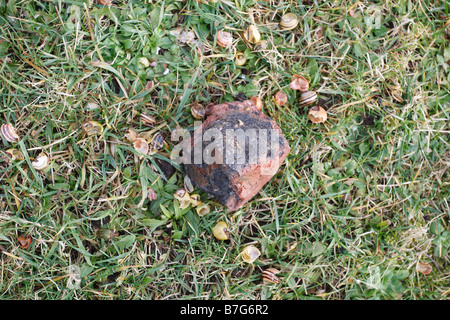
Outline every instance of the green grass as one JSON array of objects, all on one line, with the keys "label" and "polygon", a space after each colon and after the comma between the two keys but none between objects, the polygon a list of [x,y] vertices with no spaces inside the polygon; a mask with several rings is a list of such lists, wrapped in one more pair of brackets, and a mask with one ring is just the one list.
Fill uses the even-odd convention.
[{"label": "green grass", "polygon": [[[114,1],[111,8],[83,1],[0,1],[0,123],[13,123],[22,139],[18,144],[0,141],[2,157],[9,148],[21,149],[25,160],[0,164],[0,299],[448,299],[450,291],[449,124],[450,4],[445,1],[328,1],[220,1],[210,4],[188,1]],[[213,212],[199,219],[194,209],[178,210],[171,194],[183,185],[184,171],[177,165],[173,177],[164,179],[162,162],[168,161],[175,142],[169,141],[170,133],[178,127],[193,129],[189,105],[197,101],[203,104],[233,101],[240,92],[248,97],[259,95],[264,103],[263,112],[277,121],[289,142],[292,151],[276,175],[253,200],[233,214],[201,192],[202,200],[210,204]],[[139,121],[141,111],[153,115],[168,144],[156,154],[140,159],[125,136],[130,127],[139,132],[150,130]],[[326,124],[309,123],[306,109],[298,107],[299,93],[288,88],[293,74],[304,74],[329,116]],[[258,51],[243,41],[242,31],[254,21],[269,46]],[[297,13],[300,25],[293,31],[272,30],[269,26],[287,12]],[[229,223],[233,241],[220,242],[213,237],[211,229],[219,219]],[[215,33],[226,26],[236,40],[229,51],[216,46]],[[259,248],[262,256],[252,265],[245,264],[238,255],[249,242]],[[181,43],[172,32],[178,28],[192,32],[205,49],[203,53],[193,44]],[[35,171],[29,163],[43,150],[51,156],[51,165],[43,172]],[[86,136],[80,126],[88,120],[98,121],[105,129],[100,136]],[[280,284],[262,283],[261,272],[270,266],[280,270]],[[271,99],[280,88],[288,95],[288,104],[278,108]],[[34,240],[28,249],[21,249],[17,239],[22,234],[30,234]],[[100,227],[119,232],[113,239],[101,239],[96,234]],[[232,61],[236,51],[244,52],[248,62],[240,68]],[[431,264],[433,271],[426,276],[415,269],[419,262]],[[150,203],[142,192],[151,185],[159,199]],[[76,266],[82,281],[75,287],[70,283]],[[147,68],[138,62],[144,56],[157,65]],[[90,101],[99,105],[98,109],[85,108]],[[154,88],[145,90],[148,81],[154,80]]]}]

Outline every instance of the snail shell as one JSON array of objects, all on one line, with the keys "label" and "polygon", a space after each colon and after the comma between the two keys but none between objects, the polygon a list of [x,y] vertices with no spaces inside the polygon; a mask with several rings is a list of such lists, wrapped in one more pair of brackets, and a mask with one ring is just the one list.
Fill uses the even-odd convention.
[{"label": "snail shell", "polygon": [[179,201],[188,200],[190,199],[190,197],[187,191],[183,188],[181,188],[176,191],[173,196],[175,196],[173,197]]},{"label": "snail shell", "polygon": [[216,106],[212,103],[211,103],[207,105],[205,109],[205,111],[206,115],[210,115],[214,113],[215,108],[213,107]]},{"label": "snail shell", "polygon": [[278,274],[280,271],[275,268],[270,268],[263,271],[262,276],[264,281],[273,283],[277,284],[280,283],[280,278],[279,278],[275,275]]},{"label": "snail shell", "polygon": [[5,139],[6,140],[9,142],[18,142],[20,139],[14,127],[9,123],[5,124],[4,124],[0,126],[1,133]]},{"label": "snail shell", "polygon": [[213,234],[218,240],[227,240],[229,239],[229,235],[228,226],[226,222],[222,221],[220,221],[212,228]]},{"label": "snail shell", "polygon": [[183,188],[179,189],[173,195],[176,200],[178,200],[180,209],[184,209],[188,207],[191,203],[191,198],[187,191]]},{"label": "snail shell", "polygon": [[103,126],[99,123],[95,121],[88,121],[82,125],[83,130],[85,131],[88,136],[94,135],[95,134],[100,135],[103,131]]},{"label": "snail shell", "polygon": [[142,57],[138,59],[138,64],[144,66],[146,68],[148,68],[150,66],[150,62],[148,58],[144,57]]},{"label": "snail shell", "polygon": [[246,59],[244,53],[240,52],[237,52],[235,56],[235,65],[240,66],[244,65],[246,63]]},{"label": "snail shell", "polygon": [[256,109],[260,111],[262,108],[263,104],[261,98],[260,98],[256,96],[252,96],[251,99],[251,100],[254,104],[256,108]]},{"label": "snail shell", "polygon": [[149,146],[146,140],[142,138],[136,138],[133,143],[133,145],[134,149],[145,155],[147,154],[149,150]]},{"label": "snail shell", "polygon": [[243,261],[249,263],[253,263],[260,255],[260,251],[255,247],[251,245],[246,247],[245,247],[243,251],[241,253]]},{"label": "snail shell", "polygon": [[276,105],[281,106],[283,106],[287,101],[287,96],[284,92],[280,90],[275,94],[274,98]]},{"label": "snail shell", "polygon": [[250,25],[244,33],[244,38],[249,42],[253,44],[254,44],[258,43],[261,39],[260,33],[256,26],[254,25]]},{"label": "snail shell", "polygon": [[155,126],[156,122],[156,120],[151,116],[144,113],[142,114],[141,115],[141,119],[142,123],[146,126],[152,127]]},{"label": "snail shell", "polygon": [[258,42],[254,45],[254,50],[257,51],[263,50],[267,49],[268,45],[267,41],[266,40],[262,40]]},{"label": "snail shell", "polygon": [[15,161],[19,161],[24,160],[24,156],[22,152],[20,150],[16,149],[8,149],[5,153],[5,158],[4,156],[5,161],[10,162]]},{"label": "snail shell", "polygon": [[196,208],[197,214],[201,217],[206,215],[210,213],[210,206],[207,204],[203,204],[201,205],[200,205]]},{"label": "snail shell", "polygon": [[327,119],[327,113],[322,107],[318,106],[315,106],[311,108],[308,113],[308,116],[311,122],[316,123],[321,123],[326,121]]},{"label": "snail shell", "polygon": [[281,17],[280,25],[281,29],[285,30],[289,30],[293,29],[297,26],[299,21],[298,20],[297,16],[293,13],[287,13]]},{"label": "snail shell", "polygon": [[289,85],[290,88],[294,90],[299,90],[303,92],[307,92],[309,88],[309,83],[305,77],[298,75],[293,75],[293,78],[290,84]]},{"label": "snail shell", "polygon": [[309,91],[301,94],[299,101],[299,104],[301,107],[308,106],[314,103],[317,99],[317,94],[313,91]]},{"label": "snail shell", "polygon": [[217,44],[222,47],[225,48],[226,48],[232,45],[233,39],[232,34],[228,32],[221,30],[217,32]]},{"label": "snail shell", "polygon": [[191,194],[189,199],[190,203],[194,206],[199,206],[202,202],[200,200],[200,195],[198,194]]},{"label": "snail shell", "polygon": [[188,175],[185,175],[184,180],[184,186],[185,190],[189,193],[192,193],[194,191],[194,187],[190,178]]},{"label": "snail shell", "polygon": [[180,209],[184,209],[188,207],[189,207],[190,203],[191,205],[190,199],[184,199],[186,200],[179,201],[179,207]]},{"label": "snail shell", "polygon": [[96,102],[90,101],[92,102],[88,102],[86,106],[86,109],[89,110],[95,110],[100,108],[100,107]]},{"label": "snail shell", "polygon": [[48,167],[49,163],[50,165],[50,160],[46,153],[42,153],[40,154],[39,154],[37,158],[31,163],[34,169],[35,168],[37,170],[43,170]]},{"label": "snail shell", "polygon": [[128,141],[129,139],[132,143],[133,142],[137,139],[138,135],[138,133],[134,130],[130,128],[129,130],[128,128],[128,133],[124,135],[128,138]]},{"label": "snail shell", "polygon": [[163,135],[159,132],[153,136],[151,143],[153,148],[153,149],[158,150],[162,148],[164,144],[164,139]]},{"label": "snail shell", "polygon": [[205,109],[201,104],[197,103],[191,107],[191,113],[194,118],[199,120],[204,118],[206,113],[205,114]]}]

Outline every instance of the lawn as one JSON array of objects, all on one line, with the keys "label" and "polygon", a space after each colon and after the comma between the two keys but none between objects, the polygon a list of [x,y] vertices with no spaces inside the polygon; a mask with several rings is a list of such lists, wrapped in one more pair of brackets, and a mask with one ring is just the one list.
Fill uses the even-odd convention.
[{"label": "lawn", "polygon": [[[11,123],[20,139],[10,142],[2,135],[0,145],[0,299],[235,299],[327,299],[425,299],[448,300],[450,292],[450,137],[450,3],[446,1],[379,0],[373,1],[328,0],[282,1],[229,0],[203,1],[114,1],[109,5],[101,5],[97,0],[0,1],[0,125]],[[257,95],[263,102],[262,111],[278,123],[292,149],[273,179],[243,208],[231,213],[211,196],[197,189],[193,191],[211,209],[208,215],[199,216],[193,204],[182,210],[173,193],[184,186],[184,166],[171,163],[170,156],[177,143],[170,136],[178,128],[194,130],[193,107],[248,99]],[[327,111],[327,121],[313,124],[308,117],[308,107],[299,106],[300,92],[289,87],[294,74],[304,76],[318,96],[317,104]],[[136,150],[130,138],[133,132],[148,139],[159,133],[165,138],[162,148],[145,155]],[[211,229],[221,220],[229,226],[230,240],[216,240]],[[257,247],[261,254],[254,263],[243,262],[241,252],[248,244]],[[288,31],[279,26],[282,15],[293,12],[299,24]],[[233,43],[225,48],[218,45],[217,32],[224,29],[233,35]],[[262,41],[253,44],[243,36],[249,25],[256,26]],[[279,284],[263,281],[262,272],[269,268],[278,268]],[[32,165],[40,155],[48,156],[48,166],[42,169]],[[287,95],[287,103],[279,106],[273,98],[280,89]],[[245,63],[235,60],[236,53],[243,53]],[[149,199],[149,188],[153,189],[157,198]],[[148,126],[149,116],[156,122]]]}]

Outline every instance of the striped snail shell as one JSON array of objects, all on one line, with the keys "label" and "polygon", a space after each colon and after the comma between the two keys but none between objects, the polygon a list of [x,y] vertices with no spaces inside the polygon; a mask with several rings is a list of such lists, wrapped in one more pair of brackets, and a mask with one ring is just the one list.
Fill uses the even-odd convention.
[{"label": "striped snail shell", "polygon": [[254,44],[258,43],[261,39],[261,36],[259,31],[255,25],[250,25],[247,29],[244,34],[245,39],[249,42],[253,44]]},{"label": "striped snail shell", "polygon": [[287,13],[281,17],[280,26],[283,30],[290,30],[295,28],[298,24],[298,20],[297,16],[293,13]]},{"label": "striped snail shell", "polygon": [[88,121],[82,125],[83,130],[85,131],[88,136],[94,135],[96,134],[100,135],[103,131],[103,126],[99,123],[96,121]]},{"label": "striped snail shell", "polygon": [[275,283],[275,284],[280,283],[281,279],[276,276],[280,271],[275,268],[267,268],[269,269],[264,270],[262,274],[262,277],[264,281],[268,282]]},{"label": "striped snail shell", "polygon": [[205,116],[205,110],[203,106],[199,103],[195,103],[195,104],[191,106],[191,113],[194,118],[200,120],[204,118]]},{"label": "striped snail shell", "polygon": [[194,191],[194,187],[190,178],[188,175],[185,175],[184,180],[184,188],[188,193],[192,193]]},{"label": "striped snail shell", "polygon": [[232,34],[228,32],[221,30],[217,32],[217,44],[222,47],[225,48],[226,48],[232,45],[233,39]]},{"label": "striped snail shell", "polygon": [[146,126],[152,127],[155,126],[156,122],[155,118],[147,114],[143,113],[141,115],[141,119],[142,123]]},{"label": "striped snail shell", "polygon": [[262,40],[258,42],[254,45],[254,50],[257,51],[266,50],[268,46],[268,44],[266,40]]},{"label": "striped snail shell", "polygon": [[317,99],[317,94],[313,91],[308,91],[302,93],[299,100],[299,104],[301,107],[308,106],[314,103]]},{"label": "striped snail shell", "polygon": [[153,136],[151,143],[153,148],[153,149],[158,150],[162,148],[164,144],[164,139],[163,135],[159,132]]},{"label": "striped snail shell", "polygon": [[20,139],[14,127],[9,123],[5,124],[4,124],[0,126],[1,133],[5,139],[6,140],[9,142],[18,142]]}]

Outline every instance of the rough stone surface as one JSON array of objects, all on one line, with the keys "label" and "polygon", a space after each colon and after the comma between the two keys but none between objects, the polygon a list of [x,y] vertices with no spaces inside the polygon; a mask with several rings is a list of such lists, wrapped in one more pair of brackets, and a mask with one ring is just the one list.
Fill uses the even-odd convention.
[{"label": "rough stone surface", "polygon": [[[226,206],[228,210],[235,211],[240,208],[254,196],[273,176],[277,171],[291,149],[276,122],[257,110],[251,99],[246,101],[221,104],[210,107],[208,111],[209,115],[202,125],[195,130],[188,142],[192,153],[184,156],[191,160],[191,164],[184,164],[186,172],[196,187],[216,197],[219,202]],[[214,129],[216,133],[220,131],[223,137],[223,148],[211,148],[212,142],[221,143],[212,139],[200,139],[208,129]],[[258,132],[255,139],[247,137],[243,140],[237,138],[227,139],[227,135],[230,131],[236,133],[240,128],[242,132]],[[205,156],[198,162],[198,154],[205,155],[205,151],[218,161],[205,161]],[[274,148],[270,141],[272,132],[277,144],[279,148]],[[228,150],[235,150],[234,157],[226,158]],[[266,152],[255,154],[255,144]],[[241,155],[245,154],[245,158],[238,158],[238,150],[242,151]],[[258,133],[262,131],[267,132],[267,137]],[[194,160],[197,154],[197,161]]]}]

